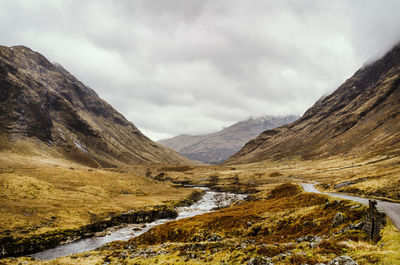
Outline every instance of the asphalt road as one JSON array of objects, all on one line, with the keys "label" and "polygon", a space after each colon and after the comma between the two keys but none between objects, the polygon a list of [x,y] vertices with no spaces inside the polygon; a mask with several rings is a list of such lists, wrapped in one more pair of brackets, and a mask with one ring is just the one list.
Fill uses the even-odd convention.
[{"label": "asphalt road", "polygon": [[[400,205],[399,203],[395,203],[384,201],[374,199],[370,199],[377,201],[377,206],[381,211],[385,212],[392,221],[395,226],[400,230]],[[306,183],[300,183],[305,191],[307,192],[323,194],[355,201],[360,203],[368,205],[368,198],[364,198],[345,194],[335,193],[324,193],[318,190],[313,186],[316,184]]]}]

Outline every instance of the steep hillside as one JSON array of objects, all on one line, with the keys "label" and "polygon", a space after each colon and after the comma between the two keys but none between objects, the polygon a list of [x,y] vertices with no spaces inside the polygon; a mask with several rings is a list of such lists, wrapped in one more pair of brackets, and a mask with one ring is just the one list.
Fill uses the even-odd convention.
[{"label": "steep hillside", "polygon": [[359,70],[333,93],[325,98],[318,101],[298,120],[293,123],[276,129],[265,131],[255,139],[250,141],[236,154],[226,162],[231,164],[280,159],[286,157],[306,159],[338,155],[348,156],[399,155],[400,151],[400,45],[398,45],[379,60],[363,67]]},{"label": "steep hillside", "polygon": [[[5,47],[0,45],[0,134],[2,138],[12,142],[22,138],[39,146],[44,143],[48,147],[55,148],[62,157],[92,166],[111,166],[127,164],[148,163],[176,163],[189,162],[186,158],[165,147],[153,142],[145,136],[130,122],[97,95],[94,91],[83,84],[65,70],[62,66],[50,63],[44,56],[24,46]],[[5,145],[0,145],[0,150],[6,149]]]},{"label": "steep hillside", "polygon": [[182,135],[167,139],[158,142],[169,147],[179,152],[190,159],[201,161],[207,163],[220,163],[224,161],[243,147],[246,142],[255,137],[265,130],[281,126],[295,120],[300,117],[293,115],[287,116],[267,116],[255,119],[251,119],[237,123],[216,133],[201,135]]}]

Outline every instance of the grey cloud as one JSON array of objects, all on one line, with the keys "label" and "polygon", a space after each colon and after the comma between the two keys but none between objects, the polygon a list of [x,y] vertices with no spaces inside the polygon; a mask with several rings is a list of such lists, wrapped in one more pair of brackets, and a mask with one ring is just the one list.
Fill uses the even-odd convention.
[{"label": "grey cloud", "polygon": [[395,0],[382,1],[376,0],[333,1],[323,0],[260,0],[246,1],[242,0],[198,1],[176,0],[89,0],[85,1],[71,0],[66,1],[58,0],[0,0],[0,40],[3,45],[26,45],[61,64],[79,79],[94,89],[153,139],[185,133],[205,133],[218,130],[235,122],[254,116],[281,114],[301,114],[323,95],[331,92],[368,60],[373,60],[380,56],[400,39],[400,2]]}]

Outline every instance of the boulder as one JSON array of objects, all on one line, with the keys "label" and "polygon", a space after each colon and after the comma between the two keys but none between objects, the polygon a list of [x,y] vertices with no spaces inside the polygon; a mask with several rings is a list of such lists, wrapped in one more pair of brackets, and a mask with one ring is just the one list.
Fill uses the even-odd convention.
[{"label": "boulder", "polygon": [[353,260],[353,259],[346,255],[342,255],[344,256],[340,256],[328,262],[327,265],[358,265],[358,263]]},{"label": "boulder", "polygon": [[261,257],[257,256],[257,257],[252,258],[248,261],[247,265],[272,265],[275,263],[270,262],[270,258],[266,257]]},{"label": "boulder", "polygon": [[332,223],[332,227],[337,227],[343,223],[344,221],[344,215],[342,213],[338,212],[334,217]]}]

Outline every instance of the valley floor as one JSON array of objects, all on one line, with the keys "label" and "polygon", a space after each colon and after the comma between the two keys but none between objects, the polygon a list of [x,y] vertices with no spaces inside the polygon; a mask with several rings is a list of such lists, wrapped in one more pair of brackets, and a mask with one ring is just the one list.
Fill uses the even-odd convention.
[{"label": "valley floor", "polygon": [[218,180],[219,188],[231,188],[235,186],[244,189],[248,189],[255,188],[259,190],[272,185],[286,182],[309,181],[320,183],[319,188],[325,191],[347,193],[362,196],[377,198],[396,202],[400,202],[400,154],[395,153],[390,155],[380,155],[373,157],[366,158],[348,157],[334,157],[326,159],[304,160],[297,159],[262,162],[229,166],[211,166],[197,167],[180,172],[176,172],[173,168],[169,169],[158,168],[156,172],[164,172],[167,176],[171,175],[175,179],[182,181],[188,181],[199,184],[206,184]]},{"label": "valley floor", "polygon": [[17,264],[26,262],[30,264],[311,264],[326,263],[336,258],[347,255],[360,264],[400,264],[400,233],[389,220],[381,232],[382,238],[376,243],[372,242],[358,224],[362,223],[367,213],[367,207],[358,203],[319,194],[306,193],[296,182],[300,180],[320,182],[319,189],[332,192],[343,192],[395,201],[400,199],[400,159],[396,155],[364,159],[347,159],[337,158],[309,161],[279,161],[230,166],[154,166],[105,170],[61,166],[31,167],[9,166],[1,168],[1,177],[2,235],[25,237],[57,229],[78,227],[128,210],[168,204],[188,197],[191,193],[190,189],[175,188],[171,180],[194,184],[207,185],[217,190],[229,190],[239,192],[255,192],[250,199],[211,213],[171,222],[155,227],[148,232],[127,242],[114,242],[94,251],[47,261],[40,261],[27,258],[11,258],[0,260],[0,264]]}]

